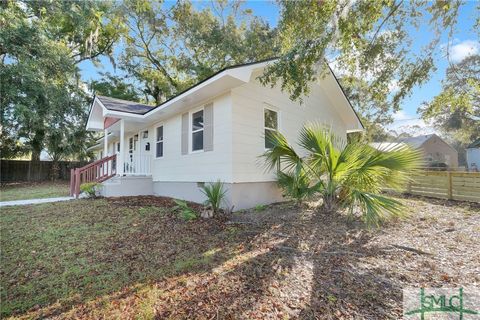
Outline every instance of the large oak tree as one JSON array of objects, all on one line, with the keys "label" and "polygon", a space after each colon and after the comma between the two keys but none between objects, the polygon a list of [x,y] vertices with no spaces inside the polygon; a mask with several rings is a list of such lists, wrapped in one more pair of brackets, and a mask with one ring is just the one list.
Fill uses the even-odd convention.
[{"label": "large oak tree", "polygon": [[[324,74],[329,69],[324,67],[324,60],[337,72],[341,82],[346,88],[355,107],[368,123],[386,124],[392,120],[391,115],[400,109],[402,101],[411,94],[414,87],[425,82],[436,69],[435,60],[441,54],[440,39],[445,33],[454,34],[459,11],[463,5],[461,1],[392,0],[372,1],[333,0],[323,1],[296,1],[280,0],[281,18],[278,26],[281,49],[281,59],[268,69],[261,80],[267,85],[279,84],[294,100],[301,100],[309,91],[308,81],[316,79],[320,71]],[[430,32],[431,40],[419,49],[416,34],[420,32]]]},{"label": "large oak tree", "polygon": [[[79,136],[83,129],[87,108],[86,95],[81,85],[78,64],[86,60],[95,60],[101,55],[111,55],[114,43],[120,35],[120,21],[114,11],[114,7],[108,2],[89,1],[76,2],[68,1],[5,1],[0,4],[0,80],[1,153],[3,157],[15,157],[22,153],[31,153],[31,160],[39,160],[41,151],[45,149],[57,159],[74,155],[79,151],[74,148],[59,148],[65,144],[79,146],[70,138]],[[64,138],[59,144],[60,137]]]}]

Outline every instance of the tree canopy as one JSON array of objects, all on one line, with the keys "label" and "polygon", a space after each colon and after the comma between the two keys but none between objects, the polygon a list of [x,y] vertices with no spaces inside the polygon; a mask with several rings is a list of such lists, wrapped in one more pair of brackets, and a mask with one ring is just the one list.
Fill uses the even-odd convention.
[{"label": "tree canopy", "polygon": [[465,146],[480,137],[480,54],[469,56],[457,63],[450,65],[446,72],[446,76],[443,82],[441,93],[434,97],[433,100],[425,104],[421,109],[423,118],[428,120],[432,120],[434,125],[443,132],[450,134],[453,138]]},{"label": "tree canopy", "polygon": [[[260,80],[266,85],[279,85],[294,100],[300,101],[309,91],[308,83],[325,73],[324,60],[336,72],[350,99],[366,124],[369,137],[379,138],[389,137],[381,125],[390,123],[392,113],[400,109],[402,101],[411,94],[413,88],[429,79],[435,68],[435,56],[440,51],[440,39],[445,30],[453,36],[462,2],[458,1],[396,0],[374,1],[292,1],[282,0],[278,2],[281,12],[278,27],[274,28],[243,5],[242,1],[218,1],[200,5],[189,1],[169,2],[145,0],[105,1],[10,1],[0,3],[0,104],[1,129],[0,148],[4,158],[30,153],[35,160],[45,148],[56,158],[85,155],[85,144],[77,149],[60,147],[89,136],[83,129],[92,92],[128,100],[141,100],[146,103],[158,104],[225,67],[278,56],[279,60],[266,70]],[[478,56],[449,67],[442,93],[424,108],[424,118],[435,118],[437,126],[465,140],[479,135],[474,129],[478,115]],[[109,58],[113,66],[122,71],[122,76],[105,73],[102,77],[91,82],[89,88],[82,82],[80,66],[86,60],[100,67],[102,56]],[[420,30],[427,27],[434,31],[431,41],[421,49],[415,48],[412,29]]]},{"label": "tree canopy", "polygon": [[122,77],[113,75],[109,73],[103,74],[101,79],[90,81],[90,90],[96,94],[130,101],[137,101],[142,100],[141,92],[138,92],[138,90],[133,84],[128,82]]},{"label": "tree canopy", "polygon": [[41,152],[45,147],[55,160],[75,155],[84,155],[73,139],[82,140],[84,145],[86,140],[81,138],[88,105],[87,96],[79,81],[79,70],[76,64],[87,59],[95,59],[101,55],[111,53],[113,43],[118,39],[117,21],[111,18],[109,3],[96,1],[66,2],[37,1],[32,2],[5,1],[1,3],[0,22],[0,81],[1,129],[2,133],[1,144],[2,157],[13,157],[21,153],[31,153],[32,159],[38,160]]},{"label": "tree canopy", "polygon": [[[424,83],[435,69],[434,56],[439,50],[440,38],[444,30],[454,30],[461,1],[431,1],[419,0],[409,1],[397,0],[375,1],[296,1],[280,0],[281,18],[278,26],[281,51],[281,59],[268,69],[261,79],[265,85],[278,84],[289,93],[292,99],[301,100],[309,91],[308,83],[317,78],[319,71],[326,72],[327,68],[323,68],[323,61],[327,62],[333,69],[338,71],[342,84],[348,88],[349,95],[356,109],[369,121],[376,123],[389,123],[392,113],[400,109],[402,100],[409,95],[415,86]],[[434,30],[431,41],[421,50],[414,50],[412,28],[418,32],[426,28]]]},{"label": "tree canopy", "polygon": [[123,21],[128,31],[124,34],[125,45],[119,59],[119,67],[142,83],[144,93],[157,104],[227,66],[269,58],[277,53],[275,29],[271,29],[267,23],[241,7],[241,2],[236,1],[232,2],[222,1],[212,3],[211,7],[197,9],[188,1],[178,2],[171,6],[167,6],[163,2],[139,1],[125,1],[120,8],[126,17]]}]

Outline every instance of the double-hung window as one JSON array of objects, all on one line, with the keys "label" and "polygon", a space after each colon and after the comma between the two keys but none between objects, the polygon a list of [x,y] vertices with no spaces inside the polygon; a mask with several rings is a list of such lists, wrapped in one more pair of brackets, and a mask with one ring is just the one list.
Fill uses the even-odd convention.
[{"label": "double-hung window", "polygon": [[163,126],[160,126],[156,128],[156,157],[158,158],[163,157],[163,144],[164,140],[163,133]]},{"label": "double-hung window", "polygon": [[273,147],[272,143],[271,142],[268,138],[269,133],[273,133],[277,131],[278,129],[278,113],[275,111],[268,109],[264,108],[264,128],[265,140],[264,145],[266,149],[269,149]]},{"label": "double-hung window", "polygon": [[191,147],[192,152],[196,151],[200,151],[203,150],[204,146],[204,110],[202,109],[192,114],[191,123],[192,146]]}]

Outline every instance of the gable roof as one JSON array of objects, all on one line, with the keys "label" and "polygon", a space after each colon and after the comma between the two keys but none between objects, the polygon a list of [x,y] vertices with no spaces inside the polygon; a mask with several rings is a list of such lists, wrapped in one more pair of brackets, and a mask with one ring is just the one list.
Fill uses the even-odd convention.
[{"label": "gable roof", "polygon": [[480,148],[480,139],[477,139],[477,140],[473,142],[469,145],[468,144],[467,149],[472,148]]},{"label": "gable roof", "polygon": [[[162,106],[174,99],[175,99],[180,96],[187,93],[191,90],[195,88],[203,83],[228,70],[234,69],[236,68],[259,64],[276,60],[277,59],[279,59],[275,57],[273,58],[272,58],[241,64],[226,67],[222,69],[201,81],[182,91],[171,97],[162,103],[156,106],[155,108],[161,107]],[[146,113],[153,110],[154,109],[147,111]]]},{"label": "gable roof", "polygon": [[230,66],[222,69],[201,81],[190,87],[176,94],[160,104],[156,106],[152,106],[136,102],[103,96],[95,95],[108,110],[116,111],[135,114],[144,115],[153,110],[157,108],[161,107],[172,100],[184,94],[221,73],[228,70],[241,67],[272,61],[278,58],[271,58],[263,60]]},{"label": "gable roof", "polygon": [[437,139],[442,143],[447,146],[456,153],[458,153],[457,150],[436,134],[430,134],[426,135],[423,135],[404,139],[400,142],[407,144],[412,147],[417,149],[422,147],[426,142],[433,138]]},{"label": "gable roof", "polygon": [[[188,88],[156,106],[150,106],[145,104],[113,98],[102,96],[95,96],[91,106],[88,119],[90,118],[96,99],[102,104],[104,108],[110,111],[122,113],[126,116],[129,114],[135,117],[145,117],[149,116],[153,113],[161,113],[172,104],[189,99],[187,96],[207,85],[217,82],[221,78],[230,76],[230,81],[227,85],[228,80],[223,80],[224,86],[233,85],[237,86],[248,81],[250,73],[244,73],[250,69],[242,69],[250,66],[252,67],[266,65],[267,63],[279,59],[276,57],[267,59],[243,64],[230,66],[222,69],[205,79]],[[353,107],[344,90],[329,65],[325,62],[342,95],[346,102],[353,112],[361,128],[361,130],[365,128],[360,118]],[[89,120],[87,120],[87,129]],[[121,116],[117,113],[116,116]]]},{"label": "gable roof", "polygon": [[100,101],[106,109],[114,111],[126,112],[130,113],[139,114],[144,114],[149,111],[156,107],[140,103],[114,98],[104,96],[96,95],[96,96]]},{"label": "gable roof", "polygon": [[434,134],[430,134],[426,135],[421,135],[421,136],[405,138],[406,139],[401,140],[401,142],[405,143],[413,147],[413,148],[417,148],[421,147],[424,143],[434,136],[437,136]]}]

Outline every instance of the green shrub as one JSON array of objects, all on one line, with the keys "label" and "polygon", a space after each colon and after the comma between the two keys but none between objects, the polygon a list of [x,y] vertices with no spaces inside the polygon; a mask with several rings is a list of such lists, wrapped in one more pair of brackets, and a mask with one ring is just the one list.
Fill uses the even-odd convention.
[{"label": "green shrub", "polygon": [[226,190],[224,190],[224,186],[222,182],[220,181],[216,181],[218,182],[211,183],[202,187],[201,188],[202,193],[204,193],[207,198],[207,200],[203,203],[207,206],[210,206],[215,214],[216,213],[218,212],[225,198],[226,192]]},{"label": "green shrub", "polygon": [[186,201],[174,199],[174,201],[177,205],[172,209],[178,212],[178,216],[182,219],[186,221],[194,220],[197,219],[197,215],[195,211],[191,208],[190,208],[186,202]]},{"label": "green shrub", "polygon": [[300,202],[313,196],[320,196],[323,201],[323,207],[326,212],[335,212],[338,207],[347,208],[350,213],[359,211],[363,220],[369,225],[377,225],[387,218],[403,215],[405,211],[402,203],[397,200],[381,194],[383,189],[391,189],[402,190],[413,174],[423,166],[422,156],[420,152],[403,145],[391,149],[377,150],[366,144],[359,142],[348,143],[329,130],[323,128],[317,124],[312,124],[304,127],[300,132],[299,147],[306,151],[306,155],[299,155],[280,132],[273,132],[266,135],[272,147],[263,154],[267,169],[276,171],[278,182],[285,194]]},{"label": "green shrub", "polygon": [[97,188],[100,184],[96,182],[90,182],[88,183],[84,183],[80,185],[80,190],[88,195],[88,197],[95,198],[96,196]]}]

